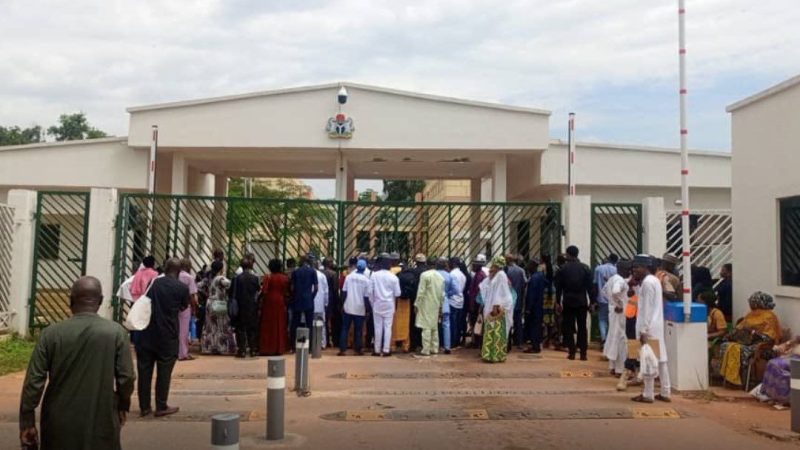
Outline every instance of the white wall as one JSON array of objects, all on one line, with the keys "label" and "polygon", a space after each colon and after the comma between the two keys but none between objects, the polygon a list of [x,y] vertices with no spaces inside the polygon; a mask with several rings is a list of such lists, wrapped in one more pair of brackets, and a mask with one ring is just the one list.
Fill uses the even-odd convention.
[{"label": "white wall", "polygon": [[800,183],[797,178],[800,159],[797,144],[800,140],[800,127],[797,122],[800,115],[800,84],[732,112],[733,172],[734,185],[732,198],[733,208],[734,294],[734,315],[740,316],[747,312],[747,297],[755,290],[767,291],[776,296],[776,311],[784,327],[791,327],[795,335],[800,334],[800,288],[779,286],[778,198],[800,195]]},{"label": "white wall", "polygon": [[147,165],[148,154],[146,150],[136,150],[128,147],[124,138],[103,139],[34,145],[0,147],[0,186],[16,188],[47,189],[76,189],[87,190],[92,187],[111,187],[123,189],[146,189]]},{"label": "white wall", "polygon": [[[678,151],[670,149],[616,145],[577,143],[575,176],[579,191],[581,185],[646,186],[680,186],[680,155]],[[731,159],[728,153],[692,152],[690,156],[690,185],[697,187],[706,187],[729,188],[731,184]],[[541,166],[541,184],[566,184],[567,176],[567,145],[560,142],[553,142],[543,154]]]},{"label": "white wall", "polygon": [[283,93],[213,102],[158,109],[131,109],[129,141],[132,146],[145,147],[150,145],[152,124],[159,126],[159,146],[164,147],[237,147],[330,148],[390,148],[411,149],[420,148],[545,149],[549,142],[549,115],[516,110],[489,108],[466,102],[458,103],[417,95],[408,95],[348,85],[349,100],[342,110],[354,120],[355,132],[351,140],[330,139],[325,130],[327,120],[338,112],[336,97],[338,85],[315,90],[288,90]]}]

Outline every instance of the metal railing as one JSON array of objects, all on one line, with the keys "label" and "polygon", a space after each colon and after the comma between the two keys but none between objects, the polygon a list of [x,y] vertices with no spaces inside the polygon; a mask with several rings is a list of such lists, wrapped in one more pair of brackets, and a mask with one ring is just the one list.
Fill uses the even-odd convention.
[{"label": "metal railing", "polygon": [[640,204],[592,204],[591,215],[591,229],[592,251],[591,265],[595,266],[603,263],[604,259],[611,253],[615,253],[621,258],[631,259],[642,250],[642,236],[643,232],[642,215],[642,208]]},{"label": "metal railing", "polygon": [[12,314],[11,309],[11,291],[11,272],[13,261],[14,215],[14,210],[10,205],[0,204],[0,332],[4,331],[10,328],[10,323]]},{"label": "metal railing", "polygon": [[[732,261],[733,252],[732,245],[732,215],[730,210],[693,210],[690,216],[690,238],[692,246],[692,260],[693,266],[706,267],[710,270],[712,277],[717,277],[723,265]],[[667,249],[668,253],[678,256],[682,253],[682,234],[681,213],[677,211],[667,211]],[[679,263],[677,269],[682,276],[683,270],[682,263]],[[717,280],[714,284],[718,284],[721,280]]]}]

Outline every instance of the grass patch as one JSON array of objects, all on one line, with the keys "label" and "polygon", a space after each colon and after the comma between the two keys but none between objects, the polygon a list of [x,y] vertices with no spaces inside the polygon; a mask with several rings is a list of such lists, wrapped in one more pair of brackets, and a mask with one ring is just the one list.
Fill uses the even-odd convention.
[{"label": "grass patch", "polygon": [[14,336],[9,339],[0,342],[0,376],[26,369],[35,345],[35,341],[27,340]]}]

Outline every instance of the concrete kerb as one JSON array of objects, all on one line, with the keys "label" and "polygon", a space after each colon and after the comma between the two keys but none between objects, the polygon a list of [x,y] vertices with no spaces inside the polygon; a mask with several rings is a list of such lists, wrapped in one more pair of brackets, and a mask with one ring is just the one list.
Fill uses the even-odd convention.
[{"label": "concrete kerb", "polygon": [[267,440],[265,436],[261,435],[257,436],[251,436],[247,435],[241,437],[240,442],[241,448],[296,448],[303,447],[307,441],[307,437],[292,433],[285,433],[284,438],[280,440],[273,441]]}]

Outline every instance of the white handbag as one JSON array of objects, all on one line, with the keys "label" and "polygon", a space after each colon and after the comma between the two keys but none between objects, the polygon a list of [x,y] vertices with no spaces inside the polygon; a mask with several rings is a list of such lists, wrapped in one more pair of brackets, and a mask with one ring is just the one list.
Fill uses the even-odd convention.
[{"label": "white handbag", "polygon": [[152,280],[145,293],[134,302],[126,317],[124,324],[127,329],[133,331],[141,331],[147,328],[150,322],[152,313],[152,301],[148,294],[155,280]]}]

